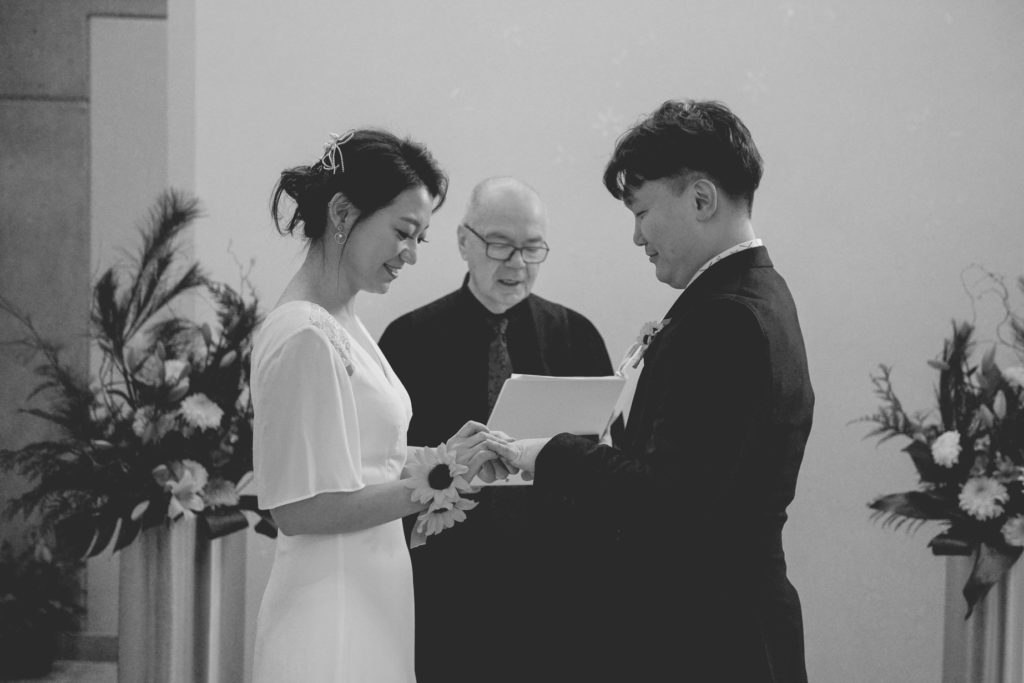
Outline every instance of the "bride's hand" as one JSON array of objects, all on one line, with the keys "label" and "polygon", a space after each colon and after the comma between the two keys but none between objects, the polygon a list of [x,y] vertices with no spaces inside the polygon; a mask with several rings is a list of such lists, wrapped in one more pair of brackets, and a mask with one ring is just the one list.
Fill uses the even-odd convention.
[{"label": "bride's hand", "polygon": [[470,469],[464,475],[467,481],[471,481],[478,475],[487,483],[493,482],[497,478],[503,478],[508,476],[507,468],[501,463],[490,444],[500,441],[491,434],[485,425],[474,421],[469,421],[445,443],[449,453],[454,454],[457,464],[465,465]]},{"label": "bride's hand", "polygon": [[459,464],[468,464],[468,462],[476,452],[481,444],[485,442],[489,433],[488,429],[484,424],[470,420],[446,441],[446,447],[449,453],[453,454]]}]

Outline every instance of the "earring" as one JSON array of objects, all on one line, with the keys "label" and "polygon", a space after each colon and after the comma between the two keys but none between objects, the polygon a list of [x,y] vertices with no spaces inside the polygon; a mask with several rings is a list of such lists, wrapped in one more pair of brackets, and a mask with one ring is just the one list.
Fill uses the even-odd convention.
[{"label": "earring", "polygon": [[339,228],[334,234],[334,239],[338,245],[344,245],[344,244],[348,236]]}]

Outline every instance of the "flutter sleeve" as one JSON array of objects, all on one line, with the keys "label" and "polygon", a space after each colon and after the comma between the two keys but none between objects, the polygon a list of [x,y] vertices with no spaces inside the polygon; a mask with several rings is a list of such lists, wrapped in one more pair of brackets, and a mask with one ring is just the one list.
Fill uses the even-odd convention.
[{"label": "flutter sleeve", "polygon": [[356,403],[352,383],[343,358],[320,328],[307,325],[290,335],[272,354],[263,359],[254,378],[254,470],[259,506],[265,510],[328,492],[353,491],[363,487]]}]

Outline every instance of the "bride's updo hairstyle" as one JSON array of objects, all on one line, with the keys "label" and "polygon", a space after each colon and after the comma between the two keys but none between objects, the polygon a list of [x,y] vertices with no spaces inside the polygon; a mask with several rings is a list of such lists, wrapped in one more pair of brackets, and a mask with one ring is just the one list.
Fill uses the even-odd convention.
[{"label": "bride's updo hairstyle", "polygon": [[[401,139],[386,131],[378,129],[359,129],[340,136],[332,136],[321,159],[309,166],[297,166],[283,171],[272,193],[271,215],[280,234],[295,234],[297,229],[305,239],[315,242],[323,238],[326,229],[328,203],[339,191],[358,212],[357,223],[390,204],[401,193],[412,188],[423,186],[434,200],[434,211],[441,207],[446,197],[448,179],[431,154],[424,146],[407,138]],[[285,225],[278,209],[283,194],[295,201],[295,209]]]}]

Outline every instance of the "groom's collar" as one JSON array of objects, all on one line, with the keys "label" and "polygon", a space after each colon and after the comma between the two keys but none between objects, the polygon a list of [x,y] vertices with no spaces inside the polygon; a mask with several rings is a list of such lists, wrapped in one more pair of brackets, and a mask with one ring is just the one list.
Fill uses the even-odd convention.
[{"label": "groom's collar", "polygon": [[735,280],[740,274],[753,268],[772,268],[773,264],[764,246],[753,246],[729,254],[713,263],[681,293],[665,317],[670,318],[676,317],[683,301],[691,298],[692,295],[711,289],[720,288]]},{"label": "groom's collar", "polygon": [[693,285],[703,273],[719,262],[735,254],[748,250],[764,246],[762,241],[759,237],[733,245],[710,259],[699,268],[683,289],[684,291]]}]

